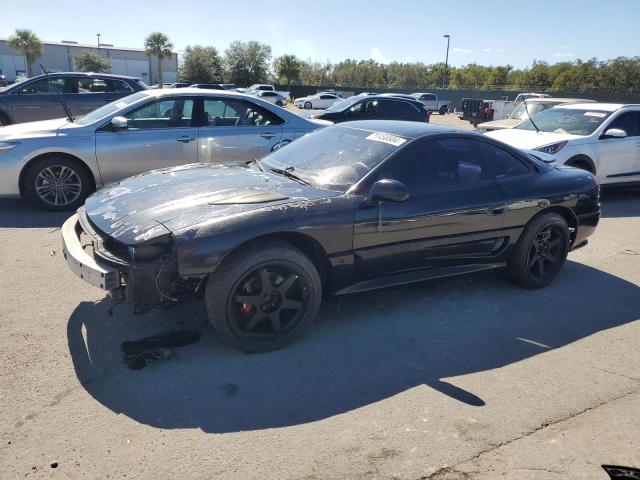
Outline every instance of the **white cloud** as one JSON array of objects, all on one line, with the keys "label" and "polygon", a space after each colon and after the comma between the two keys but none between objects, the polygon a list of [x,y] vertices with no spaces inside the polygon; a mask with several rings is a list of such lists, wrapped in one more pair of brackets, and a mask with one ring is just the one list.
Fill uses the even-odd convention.
[{"label": "white cloud", "polygon": [[568,47],[566,45],[562,45],[558,48],[561,49],[565,49]]},{"label": "white cloud", "polygon": [[503,50],[502,48],[498,50],[499,53],[503,53],[504,52],[504,48]]},{"label": "white cloud", "polygon": [[487,53],[491,52],[491,49],[489,48],[484,48],[483,51]]},{"label": "white cloud", "polygon": [[406,63],[412,63],[413,61],[412,57],[408,56],[406,56],[403,58],[403,62]]},{"label": "white cloud", "polygon": [[469,49],[462,49],[457,47],[453,47],[455,48],[451,49],[452,53],[455,54],[469,55],[469,54],[473,53],[473,51]]},{"label": "white cloud", "polygon": [[571,53],[562,53],[558,52],[558,53],[553,54],[553,57],[566,58],[576,57],[575,56],[575,55]]},{"label": "white cloud", "polygon": [[370,58],[372,59],[379,63],[388,63],[388,59],[380,49],[376,47],[371,48]]}]

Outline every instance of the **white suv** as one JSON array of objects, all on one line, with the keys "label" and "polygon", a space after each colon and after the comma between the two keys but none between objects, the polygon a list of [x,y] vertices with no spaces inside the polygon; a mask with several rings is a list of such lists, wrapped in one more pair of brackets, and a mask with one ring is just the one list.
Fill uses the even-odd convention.
[{"label": "white suv", "polygon": [[553,155],[557,163],[570,165],[591,171],[601,184],[640,183],[640,105],[632,105],[597,103],[578,103],[551,108],[540,113],[512,129],[488,132],[486,135],[518,148],[535,150]]}]

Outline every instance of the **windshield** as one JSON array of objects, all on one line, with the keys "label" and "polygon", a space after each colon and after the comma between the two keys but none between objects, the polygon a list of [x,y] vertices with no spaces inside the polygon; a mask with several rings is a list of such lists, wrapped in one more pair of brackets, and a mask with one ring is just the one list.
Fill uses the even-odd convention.
[{"label": "windshield", "polygon": [[353,96],[343,100],[341,100],[333,104],[324,111],[328,112],[339,112],[344,110],[362,98],[362,96],[358,95],[357,96]]},{"label": "windshield", "polygon": [[524,101],[515,109],[509,117],[511,119],[520,120],[524,120],[528,119],[527,112],[532,116],[534,116],[542,111],[553,107],[553,104],[536,102],[534,103],[527,103],[525,107]]},{"label": "windshield", "polygon": [[260,163],[265,170],[272,168],[289,171],[315,186],[345,192],[378,164],[409,140],[398,136],[341,126],[331,126],[307,135],[265,157]]},{"label": "windshield", "polygon": [[143,92],[139,92],[114,101],[96,109],[81,117],[75,120],[75,123],[81,125],[85,125],[93,123],[105,117],[113,114],[120,110],[124,109],[134,103],[144,98],[149,98],[149,96]]},{"label": "windshield", "polygon": [[[536,115],[534,119],[535,124],[540,131],[558,133],[586,136],[591,134],[603,123],[606,118],[610,116],[611,112],[581,109],[557,108],[550,108]],[[526,121],[516,127],[516,129],[531,130],[536,130],[530,119]]]}]

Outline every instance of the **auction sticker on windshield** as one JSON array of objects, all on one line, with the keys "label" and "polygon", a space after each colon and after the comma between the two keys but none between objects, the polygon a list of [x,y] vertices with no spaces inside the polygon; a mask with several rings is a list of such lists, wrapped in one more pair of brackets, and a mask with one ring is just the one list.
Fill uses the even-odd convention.
[{"label": "auction sticker on windshield", "polygon": [[376,132],[366,137],[367,139],[381,142],[393,145],[397,147],[405,143],[407,140],[401,137],[389,134],[378,132]]},{"label": "auction sticker on windshield", "polygon": [[601,118],[606,116],[607,114],[603,112],[593,112],[589,111],[584,113],[584,116],[588,116]]}]

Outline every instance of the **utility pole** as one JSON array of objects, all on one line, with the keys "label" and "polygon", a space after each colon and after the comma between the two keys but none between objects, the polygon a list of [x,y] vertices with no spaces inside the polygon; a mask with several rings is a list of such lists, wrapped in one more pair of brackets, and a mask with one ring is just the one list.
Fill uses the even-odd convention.
[{"label": "utility pole", "polygon": [[450,34],[446,34],[442,36],[447,39],[447,45],[445,61],[445,67],[443,75],[443,79],[442,88],[444,89],[446,84],[448,68],[448,59],[450,40]]},{"label": "utility pole", "polygon": [[100,50],[100,38],[101,34],[99,32],[97,35],[96,33],[97,39],[97,44],[98,54]]}]

